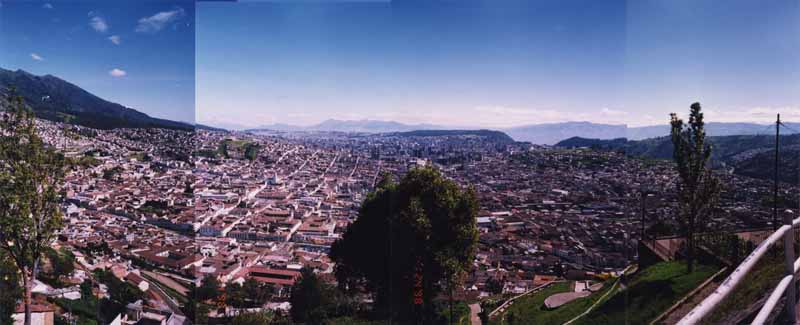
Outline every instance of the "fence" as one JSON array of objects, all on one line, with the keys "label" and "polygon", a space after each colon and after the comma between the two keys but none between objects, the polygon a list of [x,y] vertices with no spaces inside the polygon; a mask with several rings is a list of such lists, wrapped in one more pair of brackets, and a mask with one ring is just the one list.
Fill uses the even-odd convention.
[{"label": "fence", "polygon": [[785,275],[774,289],[754,320],[752,324],[764,324],[771,313],[777,305],[782,296],[786,296],[786,317],[789,322],[795,324],[797,319],[795,307],[796,297],[795,275],[800,269],[800,259],[795,260],[794,244],[795,240],[794,228],[800,225],[800,218],[792,220],[787,213],[784,217],[784,224],[758,245],[724,281],[719,287],[679,321],[679,325],[689,325],[698,324],[702,318],[710,314],[721,301],[732,293],[735,288],[753,268],[772,246],[782,238],[784,241]]}]

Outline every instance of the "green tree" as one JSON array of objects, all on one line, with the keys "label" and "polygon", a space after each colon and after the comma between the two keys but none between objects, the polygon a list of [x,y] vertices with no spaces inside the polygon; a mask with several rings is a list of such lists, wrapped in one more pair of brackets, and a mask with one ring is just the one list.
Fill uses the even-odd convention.
[{"label": "green tree", "polygon": [[249,143],[245,145],[245,151],[244,155],[247,160],[253,161],[257,159],[260,148],[259,144]]},{"label": "green tree", "polygon": [[225,293],[226,305],[238,308],[244,308],[245,306],[246,295],[242,286],[238,283],[229,283],[225,288]]},{"label": "green tree", "polygon": [[412,170],[397,184],[385,176],[374,191],[367,196],[360,209],[358,218],[332,247],[331,257],[336,263],[336,275],[343,289],[364,288],[375,295],[375,309],[381,314],[404,319],[416,319],[430,322],[436,314],[434,298],[445,289],[449,293],[452,312],[452,293],[461,280],[461,276],[467,272],[474,258],[478,234],[476,224],[478,205],[473,188],[463,189],[433,168],[417,168]]},{"label": "green tree", "polygon": [[694,269],[696,239],[695,234],[703,228],[718,200],[720,189],[720,182],[713,174],[710,167],[710,162],[712,147],[706,143],[706,136],[704,127],[703,114],[699,103],[691,104],[689,120],[687,124],[674,113],[670,116],[671,130],[671,137],[673,145],[673,156],[678,176],[676,184],[680,207],[679,212],[680,230],[686,239],[686,246],[687,270],[690,274]]},{"label": "green tree", "polygon": [[0,252],[0,324],[13,324],[12,316],[16,307],[17,303],[22,295],[22,289],[20,286],[20,281],[17,268],[11,260],[2,252]]},{"label": "green tree", "polygon": [[497,279],[494,277],[490,277],[486,282],[486,290],[494,294],[498,294],[502,293],[504,286],[504,281],[501,279]]},{"label": "green tree", "polygon": [[7,101],[11,106],[6,111],[0,123],[0,198],[0,249],[4,250],[19,269],[24,291],[23,300],[25,308],[24,324],[29,325],[31,321],[30,308],[32,300],[31,290],[40,268],[41,257],[54,240],[56,231],[62,227],[62,214],[60,205],[62,201],[61,189],[65,172],[65,158],[51,147],[46,145],[37,132],[34,114],[25,105],[21,96],[16,96],[13,90]]},{"label": "green tree", "polygon": [[250,307],[256,307],[260,306],[268,299],[272,292],[271,288],[269,285],[261,283],[254,279],[250,277],[248,277],[243,284],[243,289],[247,298],[251,302]]},{"label": "green tree", "polygon": [[63,248],[57,251],[53,249],[49,249],[46,251],[46,255],[52,266],[53,270],[53,276],[57,278],[61,276],[67,276],[71,274],[75,269],[74,263],[75,261],[75,257],[73,253]]},{"label": "green tree", "polygon": [[290,314],[293,321],[297,323],[307,323],[318,324],[325,318],[323,308],[328,303],[324,286],[311,268],[306,268],[301,269],[301,276],[297,283],[292,287],[290,300],[291,306]]},{"label": "green tree", "polygon": [[203,280],[201,286],[197,288],[196,292],[196,296],[199,301],[204,301],[217,298],[221,294],[220,289],[220,284],[218,280],[215,276],[211,275],[207,275]]}]

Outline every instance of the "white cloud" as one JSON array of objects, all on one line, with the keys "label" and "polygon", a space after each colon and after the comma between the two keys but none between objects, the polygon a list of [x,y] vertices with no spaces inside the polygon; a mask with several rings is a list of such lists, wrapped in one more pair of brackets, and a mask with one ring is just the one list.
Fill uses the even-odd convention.
[{"label": "white cloud", "polygon": [[38,61],[44,61],[44,58],[39,55],[36,53],[30,53],[30,57],[35,60]]},{"label": "white cloud", "polygon": [[778,114],[781,114],[781,119],[788,122],[800,122],[800,107],[784,106],[782,107],[759,107],[737,108],[714,108],[704,109],[705,117],[706,122],[712,121],[717,122],[744,122],[767,123],[774,123]]},{"label": "white cloud", "polygon": [[121,44],[121,37],[117,35],[113,35],[107,38],[114,44],[117,45]]},{"label": "white cloud", "polygon": [[109,71],[109,75],[113,77],[122,77],[127,75],[127,72],[123,70],[116,68],[113,69]]},{"label": "white cloud", "polygon": [[51,3],[46,3],[42,5],[42,8],[47,9],[52,9],[54,8]]},{"label": "white cloud", "polygon": [[605,107],[603,107],[600,112],[603,116],[610,117],[623,117],[629,114],[628,113],[628,112],[617,110],[612,109]]},{"label": "white cloud", "polygon": [[149,17],[146,17],[139,19],[138,24],[135,30],[137,32],[148,32],[150,33],[159,31],[165,27],[169,23],[178,19],[179,19],[185,15],[185,11],[181,8],[173,9],[175,10],[159,12]]},{"label": "white cloud", "polygon": [[109,26],[103,18],[97,15],[93,12],[90,12],[89,15],[91,18],[89,24],[95,31],[102,33],[106,32],[108,30]]}]

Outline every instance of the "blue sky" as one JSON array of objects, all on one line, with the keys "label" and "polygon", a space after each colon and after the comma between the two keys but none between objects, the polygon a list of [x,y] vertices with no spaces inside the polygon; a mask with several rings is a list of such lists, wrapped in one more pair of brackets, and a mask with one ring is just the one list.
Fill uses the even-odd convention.
[{"label": "blue sky", "polygon": [[795,0],[761,1],[567,1],[352,2],[298,1],[232,3],[198,2],[197,51],[197,119],[202,123],[256,125],[273,123],[312,124],[328,118],[393,120],[410,123],[432,123],[455,126],[505,127],[525,124],[579,120],[636,125],[664,123],[670,111],[687,112],[690,102],[701,101],[708,111],[708,120],[768,122],[779,111],[788,119],[800,120],[800,8]]},{"label": "blue sky", "polygon": [[38,75],[51,74],[73,83],[102,98],[139,110],[152,116],[194,123],[195,111],[195,14],[193,1],[60,1],[39,2],[0,0],[0,67],[13,70],[22,69]]}]

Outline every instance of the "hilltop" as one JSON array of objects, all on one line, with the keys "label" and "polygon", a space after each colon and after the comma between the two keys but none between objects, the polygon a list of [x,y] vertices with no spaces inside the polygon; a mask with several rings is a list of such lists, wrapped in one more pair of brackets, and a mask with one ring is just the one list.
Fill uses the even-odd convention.
[{"label": "hilltop", "polygon": [[[36,113],[37,117],[53,121],[62,122],[67,120],[71,123],[97,129],[132,128],[161,128],[183,130],[193,130],[193,125],[164,119],[155,118],[131,108],[105,100],[69,82],[52,75],[38,76],[22,70],[11,71],[0,68],[0,93],[4,98],[14,86],[18,95],[22,96],[26,105]],[[8,103],[0,102],[0,105],[4,106]]]},{"label": "hilltop", "polygon": [[482,129],[480,130],[418,130],[406,132],[390,133],[386,135],[391,135],[403,137],[428,137],[451,136],[474,136],[486,138],[488,140],[501,143],[511,143],[515,142],[513,138],[503,132],[491,130]]}]

